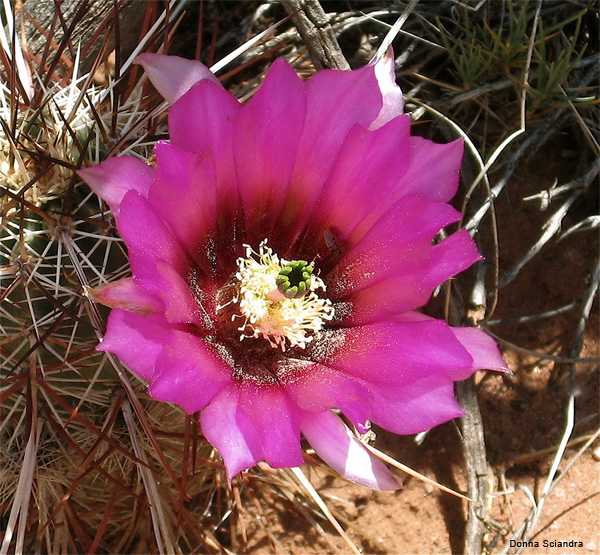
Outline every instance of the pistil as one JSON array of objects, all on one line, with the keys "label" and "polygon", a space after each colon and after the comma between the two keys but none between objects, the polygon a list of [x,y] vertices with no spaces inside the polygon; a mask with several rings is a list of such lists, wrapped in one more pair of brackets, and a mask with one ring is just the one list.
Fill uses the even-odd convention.
[{"label": "pistil", "polygon": [[303,260],[288,262],[283,266],[276,279],[277,286],[280,292],[287,298],[299,298],[305,295],[310,289],[313,267]]}]

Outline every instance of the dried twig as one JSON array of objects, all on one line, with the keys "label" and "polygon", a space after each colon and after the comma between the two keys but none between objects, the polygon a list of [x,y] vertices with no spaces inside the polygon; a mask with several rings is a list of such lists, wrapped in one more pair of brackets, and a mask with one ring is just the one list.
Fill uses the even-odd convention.
[{"label": "dried twig", "polygon": [[[527,253],[508,271],[504,275],[500,281],[498,288],[502,288],[515,279],[520,271],[534,256],[538,254],[546,243],[555,235],[560,231],[562,221],[572,205],[582,193],[585,189],[594,179],[600,170],[600,160],[597,160],[588,170],[584,176],[574,181],[582,186],[578,187],[556,212],[550,217],[544,225],[542,234],[537,242],[527,250]],[[571,184],[564,186],[571,188]]]},{"label": "dried twig", "polygon": [[467,509],[467,522],[465,532],[465,538],[464,553],[480,554],[482,550],[483,537],[487,532],[486,522],[488,518],[487,509],[487,503],[493,478],[492,472],[487,460],[483,430],[483,424],[474,381],[470,379],[456,384],[456,392],[458,400],[465,412],[460,421],[460,426],[462,434],[463,450],[467,472],[468,490],[469,496],[476,503],[469,503]]},{"label": "dried twig", "polygon": [[350,66],[344,56],[334,34],[333,29],[318,0],[279,0],[291,16],[293,21],[309,51],[313,62],[317,70],[327,68],[348,70]]}]

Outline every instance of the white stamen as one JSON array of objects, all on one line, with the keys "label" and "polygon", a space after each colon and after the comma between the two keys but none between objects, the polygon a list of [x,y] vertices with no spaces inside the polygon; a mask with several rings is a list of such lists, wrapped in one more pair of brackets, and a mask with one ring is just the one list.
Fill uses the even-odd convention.
[{"label": "white stamen", "polygon": [[274,347],[285,351],[288,346],[304,348],[319,333],[325,322],[333,318],[334,311],[330,300],[321,298],[314,292],[318,289],[325,290],[326,286],[320,278],[312,275],[309,290],[304,296],[297,298],[287,298],[278,290],[276,279],[280,272],[289,262],[278,257],[266,244],[268,240],[263,240],[260,244],[258,253],[246,244],[246,258],[237,259],[238,271],[235,276],[239,283],[239,298],[234,299],[241,311],[241,316],[245,318],[245,323],[238,330],[244,332],[240,339],[263,336]]}]

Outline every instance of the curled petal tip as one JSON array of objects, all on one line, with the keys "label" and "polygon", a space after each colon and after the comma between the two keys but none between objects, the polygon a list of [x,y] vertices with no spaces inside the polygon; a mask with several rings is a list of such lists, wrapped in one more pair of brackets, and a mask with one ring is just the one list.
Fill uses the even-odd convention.
[{"label": "curled petal tip", "polygon": [[158,298],[144,291],[133,283],[132,278],[124,278],[124,279],[92,288],[88,286],[84,287],[84,295],[92,301],[102,304],[111,308],[120,308],[136,314],[144,316],[162,309],[162,304]]},{"label": "curled petal tip", "polygon": [[150,53],[139,54],[135,59],[134,63],[141,65],[152,83],[158,91],[170,104],[174,103],[190,89],[196,83],[203,80],[209,80],[215,83],[220,83],[215,75],[211,72],[209,68],[199,61],[186,59],[181,57]]},{"label": "curled petal tip", "polygon": [[482,330],[474,327],[458,327],[451,330],[459,341],[467,350],[473,359],[472,371],[483,369],[498,371],[510,373],[511,372],[503,358],[495,340]]},{"label": "curled petal tip", "polygon": [[99,197],[103,199],[113,211],[117,210],[126,194],[132,190],[137,191],[141,196],[146,196],[154,179],[154,170],[142,161],[132,156],[120,156],[107,159],[99,165],[78,170],[77,173]]},{"label": "curled petal tip", "polygon": [[387,490],[391,491],[400,489],[401,485],[391,472],[386,468],[384,464],[366,449],[362,444],[350,431],[340,418],[330,411],[320,413],[304,413],[302,421],[302,432],[316,452],[324,461],[341,475],[352,482],[377,490]]},{"label": "curled petal tip", "polygon": [[390,65],[390,60],[394,61],[394,53],[393,48],[394,47],[390,46],[382,53],[378,51],[368,64],[373,65],[382,63]]},{"label": "curled petal tip", "polygon": [[395,63],[393,50],[390,46],[385,54],[379,58],[375,57],[373,60],[375,76],[377,80],[382,96],[383,103],[379,114],[373,123],[371,124],[370,129],[377,129],[403,113],[404,104],[401,88],[396,84]]}]

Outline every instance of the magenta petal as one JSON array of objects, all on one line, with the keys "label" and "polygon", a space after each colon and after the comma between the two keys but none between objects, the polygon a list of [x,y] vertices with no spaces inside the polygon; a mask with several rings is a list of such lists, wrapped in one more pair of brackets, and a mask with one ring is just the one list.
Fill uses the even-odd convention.
[{"label": "magenta petal", "polygon": [[382,280],[378,280],[376,275],[371,276],[374,283],[367,286],[369,278],[360,280],[360,284],[366,288],[353,292],[353,282],[348,282],[344,290],[352,292],[339,297],[341,301],[348,304],[348,309],[340,309],[344,324],[349,325],[365,324],[386,319],[398,314],[410,311],[423,306],[428,300],[435,288],[442,283],[470,266],[481,258],[473,241],[466,230],[461,230],[431,249],[429,263],[422,268],[406,274],[398,272],[397,276]]},{"label": "magenta petal", "polygon": [[388,319],[395,315],[414,310],[425,305],[429,299],[435,286],[424,283],[419,274],[414,274],[378,281],[373,285],[359,291],[348,294],[336,305],[336,319],[339,313],[339,322],[349,326],[363,325]]},{"label": "magenta petal", "polygon": [[433,247],[431,253],[431,261],[427,274],[423,276],[424,280],[425,286],[433,289],[451,277],[470,267],[474,263],[482,259],[473,240],[466,229],[462,229]]},{"label": "magenta petal", "polygon": [[253,466],[263,458],[262,448],[256,430],[246,415],[238,409],[238,402],[240,393],[236,385],[232,385],[222,390],[200,414],[200,420],[202,431],[207,440],[217,449],[224,460],[228,479],[230,480],[238,473]]},{"label": "magenta petal", "polygon": [[430,264],[431,242],[440,229],[459,219],[460,213],[447,204],[429,202],[422,197],[411,196],[404,198],[379,219],[360,241],[355,246],[351,246],[347,254],[327,277],[325,282],[330,283],[329,294],[333,299],[343,297],[345,293],[362,289],[379,281],[421,270]]},{"label": "magenta petal", "polygon": [[325,70],[313,75],[306,83],[307,103],[306,118],[291,179],[288,197],[280,218],[280,224],[294,237],[298,235],[304,227],[316,203],[322,188],[340,151],[346,136],[353,127],[358,124],[368,128],[378,116],[382,106],[382,97],[373,66],[367,66],[355,71]]},{"label": "magenta petal", "polygon": [[[431,294],[431,290],[424,289],[417,279],[409,279],[404,278],[392,278],[379,282],[372,286],[350,294],[340,301],[334,304],[336,315],[336,323],[348,326],[360,326],[387,320],[395,315],[416,309],[426,304]],[[394,295],[389,294],[393,291]]]},{"label": "magenta petal", "polygon": [[162,343],[169,330],[168,325],[162,314],[151,314],[147,316],[142,316],[119,309],[113,309],[109,315],[106,334],[97,349],[101,351],[106,351],[116,354],[131,370],[144,379],[151,379],[156,375],[155,363],[162,350]]},{"label": "magenta petal", "polygon": [[412,321],[406,322],[388,321],[357,327],[325,332],[321,341],[330,348],[320,348],[318,344],[311,353],[312,358],[355,377],[370,383],[385,384],[394,387],[413,383],[426,375],[451,373],[460,368],[471,369],[474,361],[467,351],[457,339],[448,325],[442,321],[431,319],[424,321]]},{"label": "magenta petal", "polygon": [[447,375],[429,375],[409,385],[398,388],[373,384],[369,385],[374,397],[373,409],[371,415],[371,421],[389,431],[399,434],[415,434],[429,429],[454,418],[460,417],[464,413],[454,396],[454,386],[452,381]]},{"label": "magenta petal", "polygon": [[274,468],[293,467],[301,465],[304,461],[300,444],[300,417],[298,408],[283,389],[278,386],[255,386],[251,384],[244,384],[239,401],[239,408],[249,419],[257,433],[262,449],[264,459]]},{"label": "magenta petal", "polygon": [[370,131],[358,125],[351,129],[346,138],[321,194],[308,227],[309,234],[307,241],[322,240],[325,232],[329,230],[337,235],[344,241],[375,207],[388,202],[389,197],[409,165],[410,117],[404,116],[395,119],[387,125],[374,131]]},{"label": "magenta petal", "polygon": [[[229,93],[224,90],[219,86],[207,81],[201,81],[195,85],[170,108],[168,116],[169,131],[172,144],[182,149],[197,154],[201,154],[207,149],[213,152],[218,169],[221,161],[227,160],[232,165],[231,136],[234,120],[242,105]],[[234,166],[230,168],[230,175],[234,177]]]},{"label": "magenta petal", "polygon": [[[153,282],[156,272],[156,264],[160,261],[167,263],[181,273],[185,272],[188,266],[187,256],[164,222],[158,215],[149,202],[133,190],[125,195],[119,209],[115,214],[118,231],[127,244],[129,257],[134,279],[138,285],[152,290],[152,287],[144,287]],[[149,234],[148,230],[153,230]]]},{"label": "magenta petal", "polygon": [[423,138],[415,136],[411,138],[411,165],[402,180],[402,189],[404,194],[418,194],[426,197],[430,200],[436,202],[448,202],[456,193],[459,181],[459,175],[464,147],[462,139],[458,139],[448,144],[437,144]]},{"label": "magenta petal", "polygon": [[163,309],[163,304],[159,298],[143,290],[134,283],[132,278],[125,278],[120,280],[106,284],[93,288],[89,288],[86,294],[92,300],[112,308],[118,308],[144,316]]},{"label": "magenta petal", "polygon": [[154,178],[154,170],[149,166],[140,160],[131,156],[121,156],[107,159],[99,165],[79,170],[78,175],[83,178],[93,191],[105,201],[113,212],[117,209],[125,195],[130,191],[137,191],[141,196],[146,197]]},{"label": "magenta petal", "polygon": [[149,53],[144,53],[137,56],[134,61],[143,67],[150,80],[158,91],[169,103],[173,104],[196,83],[202,80],[208,80],[216,84],[220,84],[216,76],[203,64],[196,60],[185,59],[180,57]]},{"label": "magenta petal", "polygon": [[246,224],[250,242],[256,244],[266,237],[271,236],[273,227],[287,195],[287,188],[296,158],[296,153],[304,124],[306,97],[304,84],[286,62],[278,59],[272,66],[259,90],[240,111],[234,123],[233,145],[238,185],[246,217]]},{"label": "magenta petal", "polygon": [[158,400],[175,403],[181,406],[186,412],[190,414],[203,408],[230,382],[232,369],[226,364],[200,339],[190,334],[180,331],[172,330],[163,342],[163,349],[156,361],[156,377],[149,390],[150,396]]},{"label": "magenta petal", "polygon": [[302,432],[310,444],[321,458],[342,476],[351,481],[376,490],[398,490],[401,486],[396,479],[380,460],[373,456],[350,431],[341,420],[341,419],[330,411],[320,413],[302,412]]},{"label": "magenta petal", "polygon": [[[437,144],[418,137],[410,137],[406,134],[402,143],[398,145],[397,151],[388,153],[387,160],[382,158],[382,162],[374,167],[379,173],[374,172],[362,186],[362,192],[354,193],[347,198],[341,193],[341,201],[336,199],[332,201],[346,206],[346,220],[354,224],[351,228],[347,222],[331,224],[335,232],[340,233],[344,240],[351,230],[353,235],[349,240],[350,246],[360,239],[384,214],[411,195],[423,197],[439,206],[453,197],[458,186],[460,168],[463,150],[463,144],[460,139],[449,144]],[[405,118],[398,118],[376,132],[380,133],[398,126],[397,121]],[[369,167],[366,161],[375,155],[368,153],[361,158],[360,162]],[[389,170],[393,179],[395,169],[399,170],[392,184],[388,183]],[[359,220],[351,215],[353,208],[363,218]],[[386,147],[377,145],[381,153],[386,152]],[[387,148],[394,145],[394,139],[389,139]],[[373,190],[372,183],[377,183],[376,193]]]},{"label": "magenta petal", "polygon": [[509,371],[507,364],[503,359],[497,344],[493,339],[482,330],[472,327],[452,327],[450,328],[457,338],[470,354],[473,359],[473,365],[471,369],[465,373],[465,377],[457,377],[454,379],[465,379],[470,376],[473,371],[483,369],[501,371]]},{"label": "magenta petal", "polygon": [[[382,106],[382,96],[373,66],[367,66],[354,71],[327,70],[316,73],[306,82],[307,96],[307,111],[306,122],[302,140],[302,148],[307,152],[312,150],[311,158],[323,159],[327,153],[336,154],[349,130],[357,124],[368,128],[378,115]],[[329,159],[326,167],[330,167],[335,159]],[[308,164],[308,160],[302,160],[303,165]]]},{"label": "magenta petal", "polygon": [[293,401],[304,411],[319,412],[334,408],[341,409],[354,425],[364,430],[364,425],[368,417],[372,398],[367,388],[355,379],[341,372],[313,362],[300,360],[294,360],[292,364],[296,367],[294,372],[283,372],[280,380]]},{"label": "magenta petal", "polygon": [[207,259],[209,239],[215,235],[217,215],[216,204],[216,178],[214,161],[211,155],[199,156],[185,151],[165,142],[156,144],[155,151],[157,159],[156,179],[150,190],[148,198],[155,210],[169,226],[176,238],[186,249],[189,255],[200,265],[206,268],[210,265]]},{"label": "magenta petal", "polygon": [[203,319],[203,315],[196,301],[193,297],[190,291],[190,287],[186,280],[170,265],[159,260],[156,264],[152,280],[144,279],[139,280],[143,287],[150,291],[164,302],[164,313],[168,322],[172,324],[183,323],[194,324],[200,327],[206,327],[206,323]]},{"label": "magenta petal", "polygon": [[[236,173],[232,147],[232,137],[233,123],[241,105],[233,96],[212,82],[202,81],[195,85],[172,106],[168,114],[169,131],[172,144],[183,150],[202,155],[208,150],[214,159],[217,183],[217,197],[218,229],[216,234],[219,244],[231,247],[233,242],[237,240],[235,236],[235,220],[238,212],[239,196],[236,180]],[[235,256],[235,248],[225,251],[221,248],[219,252],[228,256]]]},{"label": "magenta petal", "polygon": [[401,90],[396,83],[395,61],[392,47],[390,47],[384,56],[374,63],[374,71],[383,99],[383,105],[377,117],[370,127],[372,129],[377,129],[403,113],[404,104]]}]

